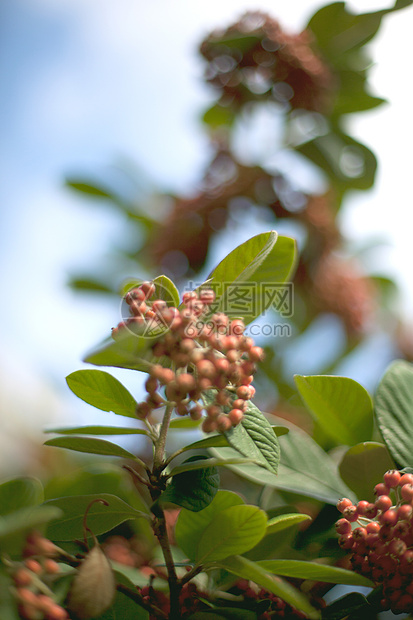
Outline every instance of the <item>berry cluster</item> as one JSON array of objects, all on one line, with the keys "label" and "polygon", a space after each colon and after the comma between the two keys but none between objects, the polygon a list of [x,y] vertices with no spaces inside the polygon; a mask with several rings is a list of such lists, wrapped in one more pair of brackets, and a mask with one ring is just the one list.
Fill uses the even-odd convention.
[{"label": "berry cluster", "polygon": [[[304,619],[308,618],[308,616],[296,608],[286,603],[283,599],[247,580],[241,579],[236,584],[232,591],[236,594],[242,595],[245,603],[245,607],[251,608],[256,611],[258,620],[269,620],[273,618]],[[313,597],[310,604],[319,609],[325,607],[325,601],[318,597]]]},{"label": "berry cluster", "polygon": [[340,535],[339,542],[340,546],[351,553],[350,561],[353,570],[369,578],[377,585],[383,584],[383,596],[381,603],[383,609],[390,609],[395,613],[413,612],[413,474],[390,470],[384,474],[383,481],[375,486],[376,501],[372,503],[363,500],[354,505],[350,499],[344,498],[338,502],[337,507],[343,516],[336,523],[336,531]]},{"label": "berry cluster", "polygon": [[[215,300],[214,291],[207,289],[185,293],[183,297],[183,308],[168,307],[164,300],[149,301],[156,291],[152,282],[145,282],[125,295],[125,299],[133,316],[113,330],[113,337],[117,337],[122,330],[137,325],[140,331],[153,324],[159,328],[164,327],[163,332],[152,344],[153,357],[162,359],[163,364],[153,364],[145,385],[148,397],[138,405],[137,414],[140,419],[146,418],[153,410],[172,402],[178,415],[190,415],[193,420],[200,420],[205,409],[206,415],[202,427],[204,432],[227,431],[241,422],[249,400],[256,393],[252,383],[257,361],[263,360],[263,350],[255,345],[252,339],[244,335],[245,325],[241,319],[231,319],[222,312],[213,312],[211,307]],[[211,398],[205,407],[200,402],[202,394],[208,390]],[[164,396],[159,392],[162,388]]]},{"label": "berry cluster", "polygon": [[23,552],[24,562],[15,571],[12,576],[15,588],[15,593],[20,617],[26,620],[68,620],[70,615],[50,597],[45,593],[56,575],[60,573],[60,567],[53,558],[57,556],[57,549],[51,541],[43,537],[37,532],[32,532],[27,538],[25,548]]},{"label": "berry cluster", "polygon": [[[180,617],[183,618],[192,617],[192,614],[200,610],[203,606],[200,599],[207,597],[206,593],[199,591],[196,584],[191,582],[184,585],[181,590],[179,597],[179,603]],[[146,602],[154,605],[159,609],[163,611],[168,615],[170,611],[170,606],[169,597],[163,592],[154,590],[151,586],[146,586],[141,589],[141,593],[145,601]],[[150,620],[156,620],[155,616],[150,615]]]}]

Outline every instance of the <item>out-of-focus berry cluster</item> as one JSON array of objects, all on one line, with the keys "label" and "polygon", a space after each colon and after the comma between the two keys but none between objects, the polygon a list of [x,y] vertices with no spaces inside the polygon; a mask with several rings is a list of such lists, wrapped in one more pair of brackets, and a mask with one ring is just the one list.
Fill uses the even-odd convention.
[{"label": "out-of-focus berry cluster", "polygon": [[350,562],[353,570],[369,578],[377,585],[383,584],[383,595],[381,603],[383,609],[391,609],[394,613],[413,612],[413,474],[390,470],[384,474],[383,481],[375,486],[376,499],[374,503],[361,500],[355,506],[349,498],[341,499],[336,506],[343,516],[336,523],[336,531],[340,535],[339,542],[340,546],[351,553]]},{"label": "out-of-focus berry cluster", "polygon": [[68,620],[70,615],[59,605],[45,592],[50,592],[49,588],[56,577],[60,572],[60,567],[54,558],[58,555],[56,546],[49,540],[34,531],[28,536],[23,553],[23,563],[16,567],[12,575],[15,596],[18,603],[18,610],[21,618],[27,620]]},{"label": "out-of-focus berry cluster", "polygon": [[[214,291],[207,289],[186,293],[183,297],[183,308],[168,307],[165,301],[157,299],[150,301],[155,289],[154,283],[146,282],[128,293],[125,298],[133,317],[121,323],[112,331],[115,338],[127,328],[138,326],[140,332],[147,328],[149,323],[159,327],[164,326],[164,332],[152,345],[153,356],[164,363],[153,365],[145,385],[148,397],[137,406],[137,416],[142,419],[147,417],[153,410],[172,402],[178,415],[190,415],[193,420],[200,420],[205,410],[206,416],[202,423],[203,432],[227,431],[241,422],[249,400],[256,393],[252,383],[257,361],[263,360],[263,350],[255,345],[252,339],[244,335],[245,326],[242,319],[231,319],[222,312],[213,312],[211,307],[215,300]],[[209,400],[207,405],[201,404],[202,394],[208,390]]]},{"label": "out-of-focus berry cluster", "polygon": [[[304,619],[309,618],[306,614],[285,602],[283,599],[247,580],[240,579],[231,590],[234,594],[243,596],[245,608],[250,608],[257,611],[257,620],[269,620],[273,618]],[[325,607],[325,602],[318,597],[311,598],[311,604],[318,609]]]}]

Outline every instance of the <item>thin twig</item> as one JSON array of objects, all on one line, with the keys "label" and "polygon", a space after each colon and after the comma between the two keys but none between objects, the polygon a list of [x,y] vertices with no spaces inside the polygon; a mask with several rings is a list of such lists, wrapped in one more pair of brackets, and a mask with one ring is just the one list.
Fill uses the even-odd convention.
[{"label": "thin twig", "polygon": [[179,595],[181,587],[177,575],[167,533],[166,522],[163,510],[161,509],[162,516],[156,518],[153,525],[155,534],[160,544],[163,554],[168,575],[168,580],[170,595],[170,618],[179,618]]},{"label": "thin twig", "polygon": [[158,472],[160,467],[162,466],[162,462],[164,457],[166,440],[170,422],[172,414],[174,407],[174,403],[168,403],[166,407],[163,419],[161,425],[157,442],[155,448],[154,460],[153,465],[153,473]]}]

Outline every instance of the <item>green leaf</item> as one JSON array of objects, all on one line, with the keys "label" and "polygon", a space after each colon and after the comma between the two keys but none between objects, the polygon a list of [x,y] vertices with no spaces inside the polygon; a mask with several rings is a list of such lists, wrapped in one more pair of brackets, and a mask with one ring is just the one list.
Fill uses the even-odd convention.
[{"label": "green leaf", "polygon": [[102,426],[80,426],[82,427],[48,429],[43,432],[48,433],[54,433],[66,435],[76,434],[87,435],[118,435],[139,434],[148,435],[147,430],[124,427]]},{"label": "green leaf", "polygon": [[94,438],[71,436],[61,437],[48,440],[44,445],[63,448],[67,449],[91,454],[95,454],[109,456],[115,456],[125,458],[136,459],[135,455],[121,447],[108,441]]},{"label": "green leaf", "polygon": [[375,500],[374,487],[378,482],[382,480],[383,472],[394,469],[395,465],[386,448],[383,444],[375,442],[363,442],[352,447],[345,453],[339,466],[339,471],[342,479],[356,495],[358,499],[364,499],[374,503]]},{"label": "green leaf", "polygon": [[294,379],[302,399],[307,408],[324,432],[338,444],[352,445],[371,438],[373,427],[373,406],[371,398],[367,391],[357,382],[346,377],[322,375],[310,376],[295,375]]},{"label": "green leaf", "polygon": [[320,613],[314,609],[305,596],[285,580],[270,574],[257,563],[240,556],[233,556],[219,562],[219,566],[233,574],[244,579],[250,580],[268,590],[288,603],[305,613],[311,619],[316,619],[320,618]]},{"label": "green leaf", "polygon": [[268,572],[290,578],[305,579],[330,583],[343,584],[360,586],[373,587],[373,583],[367,578],[352,571],[337,567],[325,565],[320,563],[295,560],[262,560],[257,563]]},{"label": "green leaf", "polygon": [[377,167],[377,161],[373,151],[337,129],[326,134],[295,146],[295,149],[321,168],[327,175],[338,192],[343,193],[350,189],[367,190],[373,186]]},{"label": "green leaf", "polygon": [[[371,606],[365,596],[357,592],[352,592],[334,601],[323,610],[323,620],[339,620],[350,617],[357,618],[361,618],[360,613],[364,608],[366,617],[369,612],[372,611]],[[352,615],[356,613],[356,617]]]},{"label": "green leaf", "polygon": [[112,337],[106,339],[85,357],[84,362],[99,366],[111,366],[147,372],[151,369],[153,356],[151,348],[153,344],[159,337],[141,336],[126,329],[117,336],[115,341]]},{"label": "green leaf", "polygon": [[224,510],[230,507],[244,504],[242,498],[233,492],[221,490],[217,492],[213,500],[208,507],[196,513],[183,508],[180,512],[175,529],[175,536],[177,543],[188,557],[194,561],[198,545],[201,536],[204,531],[214,519],[218,515]]},{"label": "green leaf", "polygon": [[178,417],[172,419],[169,426],[170,430],[178,430],[185,429],[189,430],[198,428],[202,421],[202,419],[198,420],[193,420],[188,417]]},{"label": "green leaf", "polygon": [[185,462],[178,466],[172,469],[172,470],[168,475],[168,477],[173,477],[182,473],[197,470],[203,469],[207,467],[228,466],[236,464],[241,464],[255,462],[253,459],[245,458],[239,458],[237,456],[230,458],[210,458],[205,461],[201,462]]},{"label": "green leaf", "polygon": [[107,293],[113,294],[114,292],[110,286],[105,283],[90,277],[71,277],[69,280],[68,285],[72,288],[83,291]]},{"label": "green leaf", "polygon": [[46,535],[51,539],[57,541],[70,541],[83,538],[83,520],[85,512],[93,500],[102,499],[107,502],[108,506],[96,502],[92,504],[87,514],[87,524],[91,531],[97,536],[110,530],[127,520],[148,516],[144,513],[137,510],[116,496],[105,493],[98,494],[63,497],[47,501],[43,506],[58,508],[63,516],[49,524]]},{"label": "green leaf", "polygon": [[130,393],[118,380],[108,373],[100,370],[88,369],[76,371],[70,374],[66,379],[68,385],[72,392],[84,401],[93,406],[101,410],[128,417],[136,418],[135,412],[137,403]]},{"label": "green leaf", "polygon": [[[226,312],[229,316],[242,317],[247,325],[269,308],[273,302],[272,296],[277,285],[285,283],[292,274],[296,263],[296,248],[295,241],[287,237],[278,236],[274,230],[253,237],[230,252],[209,275],[207,279],[208,285],[216,291],[216,300],[213,306],[213,310]],[[247,303],[240,304],[240,296],[244,293],[247,297]]]},{"label": "green leaf", "polygon": [[196,558],[197,564],[215,563],[229,556],[246,552],[255,546],[265,535],[267,524],[267,514],[256,506],[248,505],[237,505],[228,508],[220,512],[211,522],[202,534],[197,547]]},{"label": "green leaf", "polygon": [[82,180],[78,179],[72,179],[70,178],[66,180],[66,186],[80,193],[85,194],[91,197],[98,198],[106,198],[116,200],[111,192],[105,188],[100,187],[95,184]]},{"label": "green leaf", "polygon": [[[194,512],[198,512],[208,506],[215,496],[219,488],[220,478],[217,467],[206,467],[201,469],[190,471],[175,475],[170,483],[157,501],[159,504],[171,503],[175,504]],[[208,459],[202,456],[197,456],[189,458],[185,463],[193,462],[194,459],[201,462]]]},{"label": "green leaf", "polygon": [[378,387],[375,400],[375,412],[379,428],[387,448],[397,465],[401,467],[413,466],[413,454],[412,450],[413,434],[413,365],[405,361],[400,360],[392,363],[385,373]]},{"label": "green leaf", "polygon": [[0,484],[0,515],[4,516],[14,512],[20,509],[41,504],[44,498],[43,487],[41,483],[37,478],[31,477],[17,477]]},{"label": "green leaf", "polygon": [[225,107],[218,103],[207,109],[202,118],[203,122],[208,125],[213,129],[224,126],[230,127],[233,123],[235,119],[235,116],[233,108],[229,106]]},{"label": "green leaf", "polygon": [[283,530],[289,528],[302,522],[307,520],[311,520],[310,516],[306,514],[292,513],[288,513],[286,514],[282,514],[273,518],[268,521],[266,534],[272,534]]},{"label": "green leaf", "polygon": [[[290,432],[280,438],[281,458],[277,476],[264,469],[252,464],[238,465],[230,465],[230,469],[261,486],[266,485],[317,499],[335,505],[340,497],[348,497],[355,500],[355,496],[339,477],[337,467],[333,461],[312,438],[299,428],[288,422]],[[232,448],[211,448],[210,452],[220,458],[232,458],[236,453]]]},{"label": "green leaf", "polygon": [[244,456],[252,459],[257,462],[260,466],[275,474],[277,473],[280,456],[280,448],[277,436],[268,420],[252,402],[248,400],[248,405],[241,423],[235,427],[224,433],[227,440],[231,447]]},{"label": "green leaf", "polygon": [[183,447],[182,450],[183,452],[186,451],[198,449],[204,449],[212,447],[221,447],[228,446],[229,444],[226,438],[223,434],[217,434],[213,435],[209,435],[204,438],[193,443]]}]

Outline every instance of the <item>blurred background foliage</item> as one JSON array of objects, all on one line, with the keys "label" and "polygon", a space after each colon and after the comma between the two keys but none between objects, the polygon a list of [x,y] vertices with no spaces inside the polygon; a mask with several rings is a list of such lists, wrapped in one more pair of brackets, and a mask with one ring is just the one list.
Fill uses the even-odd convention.
[{"label": "blurred background foliage", "polygon": [[78,291],[117,295],[126,276],[167,274],[182,287],[202,281],[208,267],[218,263],[219,243],[229,250],[251,233],[272,229],[297,238],[300,256],[294,281],[294,309],[292,318],[272,317],[271,322],[289,323],[290,337],[258,338],[267,353],[261,374],[258,401],[265,410],[294,419],[311,432],[311,423],[301,407],[293,386],[293,373],[344,374],[350,371],[354,379],[365,362],[363,345],[380,332],[391,338],[393,351],[381,360],[367,387],[373,387],[391,356],[411,358],[412,352],[406,332],[394,307],[397,289],[393,281],[381,273],[366,269],[364,258],[374,247],[370,244],[356,247],[345,239],[340,228],[340,211],[348,206],[347,196],[356,191],[366,191],[374,185],[377,163],[374,153],[348,133],[348,118],[382,105],[385,100],[371,92],[368,79],[372,63],[365,46],[375,37],[385,16],[411,4],[397,1],[392,9],[354,15],[342,1],[323,7],[312,16],[302,33],[288,34],[276,20],[262,12],[250,12],[224,30],[212,32],[199,46],[205,68],[204,76],[217,98],[201,118],[210,142],[211,157],[197,191],[189,196],[154,192],[141,174],[127,172],[114,183],[84,174],[67,178],[67,187],[116,210],[125,223],[125,236],[102,257],[100,271],[76,274],[69,284]]}]

